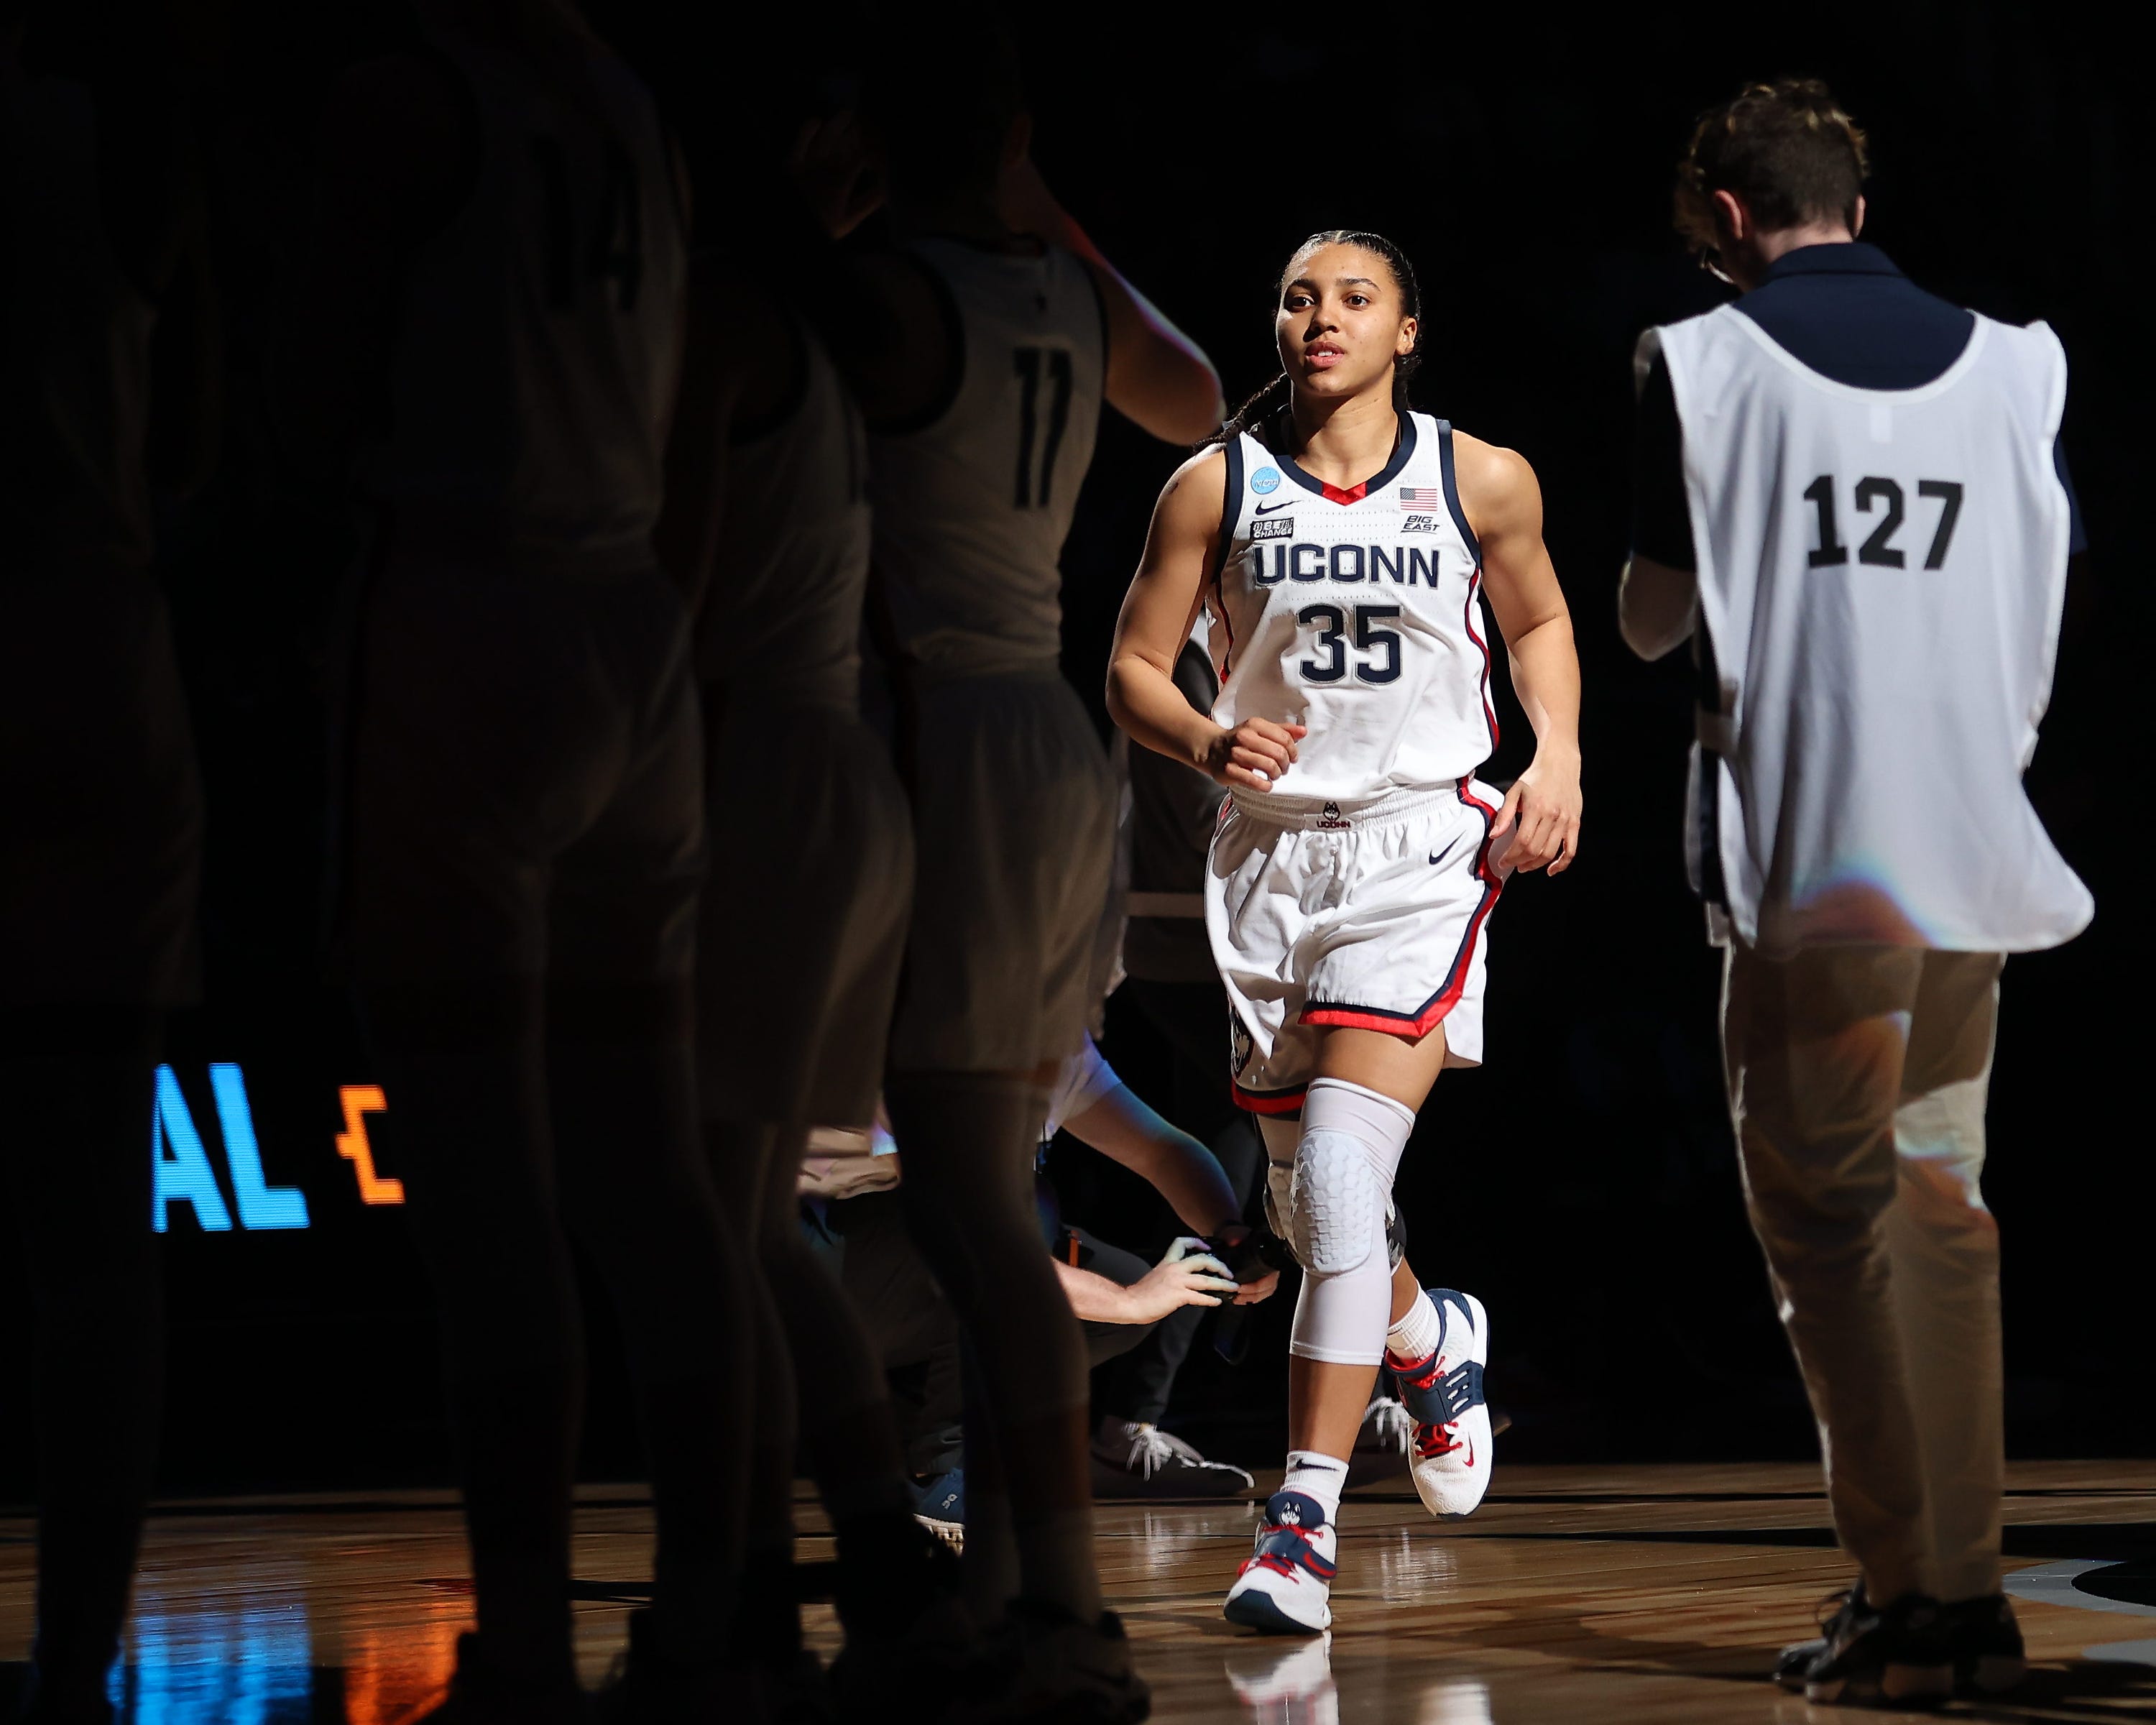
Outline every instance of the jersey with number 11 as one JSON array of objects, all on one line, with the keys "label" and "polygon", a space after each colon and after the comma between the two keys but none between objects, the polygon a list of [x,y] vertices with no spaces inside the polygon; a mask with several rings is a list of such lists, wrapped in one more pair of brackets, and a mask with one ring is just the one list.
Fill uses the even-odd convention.
[{"label": "jersey with number 11", "polygon": [[1277,795],[1283,804],[1368,799],[1409,788],[1443,786],[1469,777],[1495,748],[1498,729],[1489,697],[1488,625],[1481,604],[1480,551],[1455,484],[1450,425],[1423,413],[1402,413],[1394,456],[1380,473],[1349,490],[1318,480],[1287,455],[1282,418],[1226,444],[1225,506],[1217,573],[1207,593],[1223,685],[1212,716],[1225,726],[1254,717],[1303,724],[1308,732]]},{"label": "jersey with number 11", "polygon": [[1055,664],[1060,649],[1060,557],[1093,449],[1105,385],[1106,324],[1101,293],[1085,263],[1068,251],[1022,239],[1001,247],[936,238],[910,247],[943,303],[945,336],[956,349],[950,393],[911,424],[871,425],[869,471],[875,567],[901,656],[932,674],[982,675]]}]

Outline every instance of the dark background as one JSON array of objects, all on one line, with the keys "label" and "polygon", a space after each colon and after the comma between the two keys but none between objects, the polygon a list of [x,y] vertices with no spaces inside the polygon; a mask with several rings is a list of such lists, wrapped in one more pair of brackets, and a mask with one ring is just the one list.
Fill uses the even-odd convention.
[{"label": "dark background", "polygon": [[[2097,895],[2097,922],[2073,946],[2009,965],[1993,1094],[1989,1195],[2005,1239],[2009,1445],[2015,1455],[2148,1455],[2156,1437],[2142,1293],[2155,1173],[2130,1103],[2146,942],[2129,741],[2144,732],[2140,660],[2148,619],[2148,124],[2120,47],[2075,8],[1939,4],[1810,9],[1802,16],[1681,6],[1578,26],[1543,9],[1354,8],[1029,12],[1016,16],[1046,177],[1114,260],[1214,356],[1235,402],[1272,376],[1268,296],[1284,258],[1312,229],[1371,226],[1402,244],[1422,278],[1427,332],[1417,403],[1532,460],[1580,642],[1587,805],[1582,859],[1567,877],[1516,882],[1492,926],[1487,1067],[1445,1077],[1423,1114],[1399,1183],[1419,1269],[1482,1295],[1493,1315],[1492,1399],[1514,1414],[1511,1459],[1747,1458],[1809,1454],[1811,1430],[1742,1211],[1719,1084],[1713,955],[1681,878],[1680,810],[1691,690],[1683,657],[1642,666],[1616,638],[1613,594],[1627,545],[1631,347],[1641,327],[1709,307],[1725,291],[1691,265],[1668,228],[1668,183],[1693,114],[1753,75],[1823,75],[1873,136],[1867,234],[1925,285],[1999,318],[2051,321],[2074,367],[2065,439],[2092,541],[2071,583],[2055,698],[2029,787],[2052,834]],[[204,1005],[176,1024],[170,1053],[223,1181],[207,1062],[243,1064],[270,1179],[306,1191],[314,1223],[305,1233],[203,1235],[182,1208],[166,1240],[172,1330],[167,1488],[268,1488],[448,1477],[426,1287],[399,1210],[363,1209],[334,1147],[339,1086],[372,1079],[347,1008],[321,957],[330,749],[323,694],[336,591],[358,546],[335,490],[281,457],[264,408],[267,326],[309,209],[312,117],[338,68],[398,39],[395,6],[243,10],[196,27],[188,47],[204,101],[226,389],[223,459],[208,487],[167,511],[165,553],[211,805]],[[795,116],[843,69],[846,15],[803,8],[803,40],[685,8],[593,0],[592,15],[657,87],[696,163],[700,234],[744,251],[743,329],[785,299],[802,262],[771,223],[768,166]],[[1068,673],[1096,711],[1107,637],[1158,485],[1180,455],[1114,420],[1106,429],[1065,558]],[[1169,1423],[1229,1458],[1269,1462],[1281,1440],[1286,1299],[1262,1309],[1250,1363],[1232,1372],[1200,1348]],[[596,1307],[588,1473],[619,1478],[636,1466],[612,1322]],[[0,1500],[27,1496],[27,1426],[0,1420]],[[1502,687],[1505,744],[1485,776],[1505,781],[1529,759],[1530,730]],[[1111,1053],[1142,1095],[1163,1083],[1158,1050],[1127,1037]],[[396,1173],[394,1099],[372,1127],[384,1173]],[[0,1343],[18,1375],[26,1325]]]}]

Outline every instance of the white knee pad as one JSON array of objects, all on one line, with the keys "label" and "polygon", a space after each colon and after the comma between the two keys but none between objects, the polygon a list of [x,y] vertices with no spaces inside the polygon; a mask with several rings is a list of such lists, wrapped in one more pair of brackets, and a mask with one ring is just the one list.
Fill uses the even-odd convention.
[{"label": "white knee pad", "polygon": [[1310,1086],[1290,1183],[1286,1235],[1307,1272],[1295,1322],[1291,1349],[1299,1356],[1331,1362],[1370,1364],[1381,1358],[1390,1303],[1391,1260],[1387,1247],[1386,1220],[1389,1189],[1414,1117],[1404,1106],[1361,1086],[1322,1078]]},{"label": "white knee pad", "polygon": [[1341,1275],[1358,1268],[1382,1238],[1384,1197],[1372,1148],[1351,1132],[1306,1127],[1292,1167],[1287,1237],[1301,1263],[1314,1276]]}]

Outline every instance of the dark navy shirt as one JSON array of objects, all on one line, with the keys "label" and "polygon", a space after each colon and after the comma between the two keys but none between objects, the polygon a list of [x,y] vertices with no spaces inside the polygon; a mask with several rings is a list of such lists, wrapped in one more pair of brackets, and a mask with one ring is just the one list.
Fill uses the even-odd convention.
[{"label": "dark navy shirt", "polygon": [[[1916,286],[1875,246],[1861,242],[1811,245],[1789,252],[1770,265],[1759,285],[1734,304],[1805,367],[1839,383],[1861,388],[1901,391],[1922,387],[1943,373],[1963,352],[1974,326],[1974,314]],[[1682,470],[1681,426],[1666,362],[1657,356],[1641,392],[1635,458],[1634,551],[1667,567],[1689,572],[1697,567]],[[2086,542],[2077,505],[2074,506],[2071,548],[2081,552]],[[2062,449],[2054,446],[2056,467],[2072,501]]]}]

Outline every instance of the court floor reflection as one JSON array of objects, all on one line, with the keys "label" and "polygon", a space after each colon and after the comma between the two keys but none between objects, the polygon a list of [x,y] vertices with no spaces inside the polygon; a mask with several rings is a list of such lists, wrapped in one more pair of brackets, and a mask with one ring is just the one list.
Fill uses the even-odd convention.
[{"label": "court floor reflection", "polygon": [[1376,1717],[1400,1717],[1414,1725],[1492,1725],[1490,1691],[1481,1680],[1446,1676],[1419,1684],[1411,1669],[1395,1662],[1363,1666],[1342,1678],[1334,1672],[1332,1656],[1333,1636],[1329,1633],[1305,1640],[1240,1637],[1227,1645],[1223,1669],[1250,1725],[1341,1725],[1344,1712],[1350,1720]]},{"label": "court floor reflection", "polygon": [[205,1610],[192,1600],[176,1610],[153,1599],[140,1604],[122,1662],[114,1671],[108,1690],[121,1717],[145,1725],[311,1725],[315,1717],[316,1686],[305,1609],[297,1604]]},{"label": "court floor reflection", "polygon": [[[1103,1505],[1096,1522],[1103,1578],[1155,1693],[1155,1718],[1178,1725],[1799,1725],[1805,1712],[1765,1678],[1776,1647],[1810,1630],[1817,1598],[1847,1579],[1830,1542],[1815,1469],[1782,1466],[1512,1469],[1472,1522],[1435,1525],[1406,1493],[1352,1494],[1342,1512],[1344,1563],[1331,1635],[1301,1641],[1254,1638],[1222,1620],[1219,1596],[1249,1544],[1255,1507],[1219,1503]],[[444,1692],[472,1605],[460,1517],[448,1492],[173,1503],[155,1513],[145,1543],[133,1629],[111,1689],[121,1721],[159,1725],[403,1725]],[[2118,1602],[2086,1595],[2071,1605],[2041,1597],[2016,1599],[2038,1671],[2036,1704],[1988,1708],[1998,1725],[2066,1717],[2151,1717],[2150,1669],[2118,1651],[2146,1619],[2105,1612]],[[2149,1463],[2018,1463],[2010,1474],[2008,1548],[2112,1561],[2149,1549],[2156,1478]],[[619,1486],[580,1491],[572,1619],[584,1680],[596,1684],[622,1645],[628,1609],[648,1595],[652,1532],[647,1493]],[[29,1520],[0,1514],[0,1719],[8,1718],[31,1635],[33,1569]],[[825,1524],[805,1492],[797,1505],[805,1561],[832,1555]],[[839,1640],[829,1606],[808,1610],[808,1642],[827,1656]]]}]

